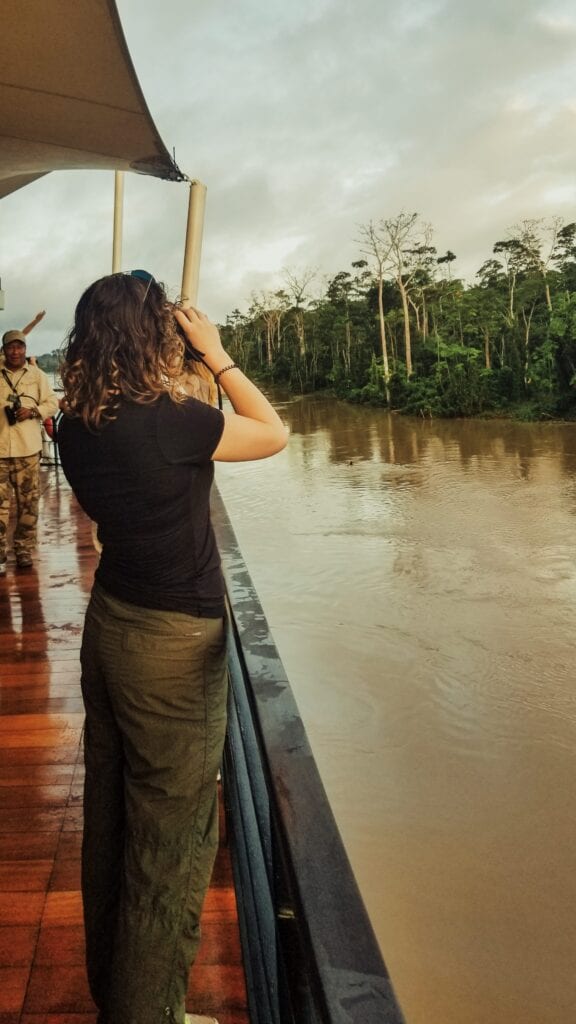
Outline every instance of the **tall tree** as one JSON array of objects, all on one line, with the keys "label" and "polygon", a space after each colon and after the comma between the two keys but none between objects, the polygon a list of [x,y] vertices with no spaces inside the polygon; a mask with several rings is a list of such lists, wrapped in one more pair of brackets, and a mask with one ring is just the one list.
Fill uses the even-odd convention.
[{"label": "tall tree", "polygon": [[282,290],[274,292],[265,290],[258,293],[252,293],[252,301],[249,313],[260,318],[265,328],[267,365],[272,368],[274,353],[280,346],[282,317],[287,308],[288,304],[286,293]]},{"label": "tall tree", "polygon": [[413,372],[412,343],[409,304],[409,299],[416,277],[429,267],[430,257],[433,251],[431,244],[432,230],[431,225],[419,223],[419,214],[402,212],[394,217],[381,219],[375,232],[379,241],[380,251],[385,254],[384,271],[392,273],[400,294],[404,321],[405,360],[407,376],[411,376]]},{"label": "tall tree", "polygon": [[540,219],[524,219],[512,229],[512,237],[518,242],[524,261],[524,268],[528,273],[532,272],[541,277],[543,283],[547,309],[552,312],[552,303],[548,273],[555,254],[558,238],[562,225],[562,218],[552,218],[547,220]]},{"label": "tall tree", "polygon": [[306,345],[305,322],[303,307],[309,299],[310,287],[316,278],[318,272],[317,268],[306,267],[301,272],[287,267],[283,273],[288,293],[293,303],[293,321],[298,341],[300,357],[304,359],[306,355]]},{"label": "tall tree", "polygon": [[570,222],[559,229],[551,261],[555,264],[556,271],[563,275],[564,288],[576,292],[576,222]]},{"label": "tall tree", "polygon": [[391,248],[389,242],[384,238],[374,222],[370,221],[367,225],[361,225],[359,239],[361,250],[368,258],[373,266],[377,286],[379,327],[383,364],[384,384],[387,403],[390,406],[390,390],[389,386],[390,374],[388,350],[383,295],[385,275],[389,265]]}]

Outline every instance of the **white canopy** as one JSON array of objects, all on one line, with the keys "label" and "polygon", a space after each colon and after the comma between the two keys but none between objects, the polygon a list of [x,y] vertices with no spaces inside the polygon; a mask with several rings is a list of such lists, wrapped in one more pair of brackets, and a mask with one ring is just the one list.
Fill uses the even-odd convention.
[{"label": "white canopy", "polygon": [[147,107],[128,51],[114,0],[2,0],[0,11],[0,198],[53,170],[83,168],[130,170],[178,182],[184,179],[160,137]]}]

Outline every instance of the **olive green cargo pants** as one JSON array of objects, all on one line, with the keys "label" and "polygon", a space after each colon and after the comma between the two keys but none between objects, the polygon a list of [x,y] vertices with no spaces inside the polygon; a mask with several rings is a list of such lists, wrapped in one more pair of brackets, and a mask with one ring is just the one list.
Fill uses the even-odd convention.
[{"label": "olive green cargo pants", "polygon": [[13,540],[16,556],[30,555],[36,545],[39,498],[39,477],[40,455],[36,454],[31,456],[8,458],[0,458],[0,562],[6,562],[8,525],[12,492],[14,494],[16,506],[16,521]]},{"label": "olive green cargo pants", "polygon": [[188,973],[199,942],[199,916],[216,854],[218,822],[216,779],[225,735],[227,678],[223,619],[194,618],[185,614],[148,610],[118,601],[95,585],[86,616],[81,655],[83,696],[86,709],[84,823],[82,878],[88,979],[101,1024],[183,1024]]}]

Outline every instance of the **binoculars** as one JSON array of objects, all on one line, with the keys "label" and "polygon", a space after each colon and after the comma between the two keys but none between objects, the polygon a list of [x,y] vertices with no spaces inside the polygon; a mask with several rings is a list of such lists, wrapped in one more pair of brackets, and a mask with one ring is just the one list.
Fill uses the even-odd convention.
[{"label": "binoculars", "polygon": [[9,424],[14,425],[17,421],[16,414],[22,407],[20,396],[14,393],[8,396],[8,404],[5,408],[5,413]]}]

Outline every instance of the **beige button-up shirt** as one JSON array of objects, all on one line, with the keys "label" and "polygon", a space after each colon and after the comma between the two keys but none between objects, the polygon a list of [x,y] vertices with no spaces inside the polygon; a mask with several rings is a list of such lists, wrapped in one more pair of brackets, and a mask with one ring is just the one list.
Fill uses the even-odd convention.
[{"label": "beige button-up shirt", "polygon": [[[4,365],[0,365],[0,458],[19,458],[36,454],[42,449],[41,421],[56,414],[58,407],[58,400],[45,373],[37,366],[27,364],[18,370],[10,371]],[[39,418],[29,419],[10,425],[5,412],[11,390],[15,391],[20,396],[22,407],[33,408],[39,413]]]}]

